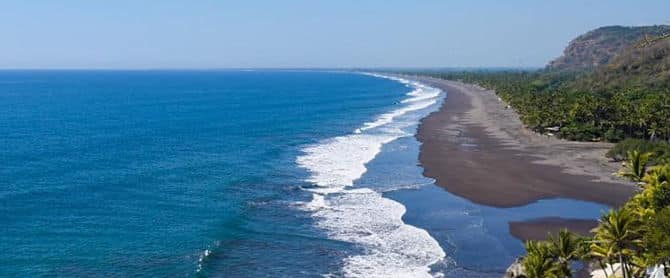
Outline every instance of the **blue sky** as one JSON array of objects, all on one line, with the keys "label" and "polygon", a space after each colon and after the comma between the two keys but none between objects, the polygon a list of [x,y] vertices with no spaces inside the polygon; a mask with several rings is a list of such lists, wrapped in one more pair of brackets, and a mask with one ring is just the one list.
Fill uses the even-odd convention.
[{"label": "blue sky", "polygon": [[670,0],[631,1],[580,1],[576,0],[548,1],[527,0],[523,1],[372,0],[364,1],[345,0],[229,1],[200,0],[112,1],[90,0],[37,0],[25,1],[1,0],[0,5],[0,68],[227,68],[270,67],[457,67],[502,66],[515,67],[542,66],[549,60],[559,55],[570,39],[588,30],[605,25],[642,25],[670,23]]}]

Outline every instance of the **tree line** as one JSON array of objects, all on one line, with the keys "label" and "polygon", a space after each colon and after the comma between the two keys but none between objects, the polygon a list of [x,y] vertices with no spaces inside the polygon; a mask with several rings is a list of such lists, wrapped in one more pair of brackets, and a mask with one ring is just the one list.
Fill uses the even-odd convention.
[{"label": "tree line", "polygon": [[657,86],[652,89],[635,85],[597,90],[580,86],[590,76],[584,73],[572,72],[530,71],[462,71],[460,72],[423,72],[419,74],[452,80],[458,80],[479,85],[485,88],[495,90],[496,94],[519,114],[522,121],[528,128],[540,133],[551,133],[561,138],[580,141],[602,141],[617,142],[626,138],[637,138],[670,141],[670,86]]}]

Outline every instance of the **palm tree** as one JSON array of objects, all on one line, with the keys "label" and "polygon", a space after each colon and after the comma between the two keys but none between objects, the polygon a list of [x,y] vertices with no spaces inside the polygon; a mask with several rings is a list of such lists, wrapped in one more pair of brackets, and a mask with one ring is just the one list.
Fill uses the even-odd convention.
[{"label": "palm tree", "polygon": [[647,208],[655,211],[663,209],[665,207],[670,206],[670,164],[665,164],[667,165],[654,166],[643,179],[644,183],[644,190],[638,195],[642,195],[644,199],[648,204]]},{"label": "palm tree", "polygon": [[660,210],[654,218],[647,222],[646,230],[643,239],[645,247],[645,251],[643,263],[647,266],[652,266],[660,264],[664,264],[667,268],[668,263],[670,263],[670,207],[665,208]]},{"label": "palm tree", "polygon": [[554,276],[556,266],[554,263],[548,244],[544,242],[532,241],[527,241],[525,245],[527,253],[526,257],[523,259],[522,263],[525,273],[528,278],[542,278]]},{"label": "palm tree", "polygon": [[620,263],[624,278],[630,277],[632,271],[630,261],[636,250],[639,250],[639,246],[641,242],[640,237],[641,222],[628,210],[624,208],[617,210],[612,210],[607,214],[602,216],[598,227],[594,229],[595,235],[593,243],[591,245],[592,252],[594,256],[603,258],[611,262],[616,260]]},{"label": "palm tree", "polygon": [[623,164],[625,168],[616,174],[618,175],[627,178],[633,181],[639,182],[643,179],[646,172],[647,165],[653,153],[648,152],[642,153],[637,150],[633,150],[628,152],[628,157],[627,162]]},{"label": "palm tree", "polygon": [[665,164],[652,167],[645,176],[642,181],[649,186],[656,186],[661,185],[664,183],[670,183],[670,163]]},{"label": "palm tree", "polygon": [[566,229],[562,229],[558,234],[558,236],[551,235],[549,241],[549,246],[550,252],[556,260],[557,269],[557,275],[561,277],[572,277],[572,271],[570,267],[570,262],[581,257],[580,248],[581,241],[573,234]]},{"label": "palm tree", "polygon": [[614,251],[611,246],[598,245],[594,240],[591,246],[591,257],[595,258],[598,262],[603,270],[607,278],[609,276],[605,270],[606,266],[603,261],[609,264],[611,273],[614,274],[615,270],[613,265],[614,261],[612,258],[616,257]]}]

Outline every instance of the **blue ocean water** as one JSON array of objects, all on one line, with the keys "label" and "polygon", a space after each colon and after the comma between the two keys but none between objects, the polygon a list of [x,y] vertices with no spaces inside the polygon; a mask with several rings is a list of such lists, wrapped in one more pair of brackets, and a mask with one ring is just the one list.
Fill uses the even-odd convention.
[{"label": "blue ocean water", "polygon": [[365,75],[348,73],[271,71],[3,71],[0,75],[0,218],[0,276],[163,276],[220,275],[225,277],[268,275],[312,276],[340,271],[343,257],[354,250],[350,243],[329,239],[321,229],[315,228],[312,213],[293,204],[311,200],[313,194],[300,188],[311,186],[306,180],[310,173],[296,164],[305,147],[329,138],[349,134],[378,115],[399,105],[411,88],[395,81]]},{"label": "blue ocean water", "polygon": [[433,180],[424,178],[417,160],[419,144],[413,136],[421,118],[438,108],[446,92],[403,80],[357,73],[296,71],[0,71],[0,277],[344,277],[499,277],[506,266],[522,252],[521,243],[509,234],[506,222],[552,216],[594,219],[605,206],[567,200],[546,200],[520,208],[498,209],[474,204],[433,185]]}]

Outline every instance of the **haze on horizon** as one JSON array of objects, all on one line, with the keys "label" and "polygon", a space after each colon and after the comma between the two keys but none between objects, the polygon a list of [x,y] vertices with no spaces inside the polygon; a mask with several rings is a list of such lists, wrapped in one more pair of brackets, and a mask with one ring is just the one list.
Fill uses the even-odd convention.
[{"label": "haze on horizon", "polygon": [[417,1],[311,1],[307,0],[275,1],[180,1],[172,0],[149,2],[123,0],[111,2],[104,1],[64,0],[60,1],[1,1],[0,6],[0,69],[106,68],[140,69],[151,68],[203,68],[416,67],[540,67],[559,55],[571,39],[589,30],[606,25],[638,26],[669,23],[670,0],[638,1],[530,1],[441,1],[437,0]]}]

